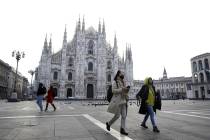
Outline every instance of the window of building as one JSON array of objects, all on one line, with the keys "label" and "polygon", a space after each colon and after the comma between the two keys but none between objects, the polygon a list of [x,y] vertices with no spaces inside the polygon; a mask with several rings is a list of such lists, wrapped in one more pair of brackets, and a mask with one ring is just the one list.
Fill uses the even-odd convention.
[{"label": "window of building", "polygon": [[107,69],[111,69],[112,67],[111,61],[108,61],[107,64]]},{"label": "window of building", "polygon": [[94,41],[92,40],[91,39],[88,43],[88,54],[93,55]]},{"label": "window of building", "polygon": [[69,66],[73,66],[73,58],[71,56],[69,59]]},{"label": "window of building", "polygon": [[197,72],[197,66],[196,62],[193,62],[193,72]]},{"label": "window of building", "polygon": [[204,82],[204,77],[203,73],[200,73],[199,75],[201,83],[202,82]]},{"label": "window of building", "polygon": [[206,59],[204,60],[205,68],[205,69],[209,70],[209,64],[208,59]]},{"label": "window of building", "polygon": [[88,71],[93,71],[93,64],[94,63],[90,62],[88,64]]},{"label": "window of building", "polygon": [[210,72],[209,71],[205,71],[206,73],[207,81],[210,82]]},{"label": "window of building", "polygon": [[210,94],[210,90],[208,90],[207,93]]},{"label": "window of building", "polygon": [[71,81],[72,79],[72,73],[70,71],[68,74],[68,80]]},{"label": "window of building", "polygon": [[203,70],[203,68],[202,61],[200,59],[198,63],[199,63],[199,70]]},{"label": "window of building", "polygon": [[195,90],[195,97],[198,98],[199,98],[199,95],[197,90]]},{"label": "window of building", "polygon": [[111,76],[112,75],[108,74],[108,82],[111,82]]},{"label": "window of building", "polygon": [[187,90],[191,90],[191,85],[189,84],[186,85],[187,89]]},{"label": "window of building", "polygon": [[54,72],[53,79],[56,80],[58,79],[58,72]]}]

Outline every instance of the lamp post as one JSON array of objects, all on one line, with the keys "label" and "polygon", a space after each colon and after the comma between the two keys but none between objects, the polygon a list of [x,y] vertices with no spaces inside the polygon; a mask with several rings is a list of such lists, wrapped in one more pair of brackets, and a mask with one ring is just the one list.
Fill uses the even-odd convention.
[{"label": "lamp post", "polygon": [[12,52],[12,57],[15,57],[17,61],[16,71],[14,85],[14,92],[16,92],[16,85],[17,79],[18,67],[18,63],[20,59],[25,57],[25,53],[24,52],[20,52],[15,50]]}]

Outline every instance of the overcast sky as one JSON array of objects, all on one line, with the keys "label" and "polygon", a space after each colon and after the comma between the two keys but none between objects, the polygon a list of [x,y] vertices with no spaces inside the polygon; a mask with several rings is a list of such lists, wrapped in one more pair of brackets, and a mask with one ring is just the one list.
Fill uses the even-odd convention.
[{"label": "overcast sky", "polygon": [[27,71],[38,66],[43,46],[46,33],[49,37],[52,33],[52,44],[54,52],[61,50],[64,28],[67,23],[68,42],[72,39],[75,30],[76,22],[79,17],[85,16],[86,28],[92,26],[97,30],[99,19],[104,20],[106,25],[107,41],[113,45],[115,31],[116,33],[118,42],[119,54],[122,55],[126,47],[126,43],[130,43],[133,51],[133,57],[134,79],[143,79],[148,76],[158,79],[162,76],[164,67],[167,69],[168,77],[185,76],[191,76],[191,70],[190,59],[195,56],[203,53],[210,52],[210,0],[121,0],[33,0],[0,0],[0,59],[12,66],[16,68],[16,60],[10,55],[13,50],[25,51],[26,57],[19,62],[19,71],[30,80],[30,76]]}]

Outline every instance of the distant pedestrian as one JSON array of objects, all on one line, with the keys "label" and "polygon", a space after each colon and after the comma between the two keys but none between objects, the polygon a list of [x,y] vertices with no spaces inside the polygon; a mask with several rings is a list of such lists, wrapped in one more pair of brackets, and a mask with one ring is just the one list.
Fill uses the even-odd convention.
[{"label": "distant pedestrian", "polygon": [[204,102],[205,98],[205,94],[202,94],[202,99]]},{"label": "distant pedestrian", "polygon": [[37,93],[37,103],[39,107],[41,112],[43,111],[42,101],[44,96],[45,93],[46,95],[46,89],[42,83],[39,83],[39,85]]},{"label": "distant pedestrian", "polygon": [[155,115],[156,109],[162,110],[161,109],[161,98],[159,90],[158,92],[155,91],[155,87],[153,86],[153,82],[152,78],[146,78],[144,82],[144,84],[137,95],[137,98],[141,98],[141,103],[139,111],[140,114],[145,114],[145,116],[143,122],[141,124],[142,127],[147,129],[148,128],[146,124],[146,122],[149,116],[150,116],[151,121],[153,126],[153,131],[158,133],[160,132],[156,124],[155,119]]},{"label": "distant pedestrian", "polygon": [[115,114],[113,118],[108,122],[106,122],[106,127],[108,131],[110,131],[110,127],[120,116],[121,114],[121,126],[120,133],[124,135],[128,135],[128,134],[125,129],[126,129],[125,122],[126,124],[127,108],[128,95],[129,89],[129,85],[127,88],[123,79],[124,79],[124,75],[122,74],[120,70],[119,69],[116,75],[112,84],[112,91],[113,95],[110,103],[109,104],[108,109],[107,111],[111,113]]},{"label": "distant pedestrian", "polygon": [[45,111],[49,110],[48,109],[48,104],[50,103],[53,107],[55,112],[56,109],[55,105],[53,103],[54,97],[54,93],[53,88],[51,85],[50,88],[48,90],[46,98],[46,106]]}]

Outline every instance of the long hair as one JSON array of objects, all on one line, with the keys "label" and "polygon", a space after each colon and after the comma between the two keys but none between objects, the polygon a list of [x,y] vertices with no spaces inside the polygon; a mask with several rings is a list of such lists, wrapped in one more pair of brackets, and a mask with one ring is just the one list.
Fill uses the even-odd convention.
[{"label": "long hair", "polygon": [[118,70],[114,78],[115,81],[117,81],[117,78],[121,72],[122,71]]}]

